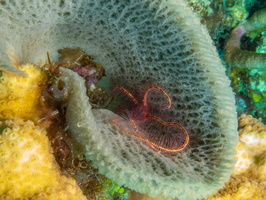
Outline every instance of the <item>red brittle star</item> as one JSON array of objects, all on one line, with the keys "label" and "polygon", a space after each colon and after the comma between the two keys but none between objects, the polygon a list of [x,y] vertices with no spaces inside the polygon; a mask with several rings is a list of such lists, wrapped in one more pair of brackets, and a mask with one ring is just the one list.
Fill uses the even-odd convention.
[{"label": "red brittle star", "polygon": [[[157,86],[152,86],[145,90],[145,91],[142,103],[139,103],[137,100],[128,90],[121,86],[115,86],[114,91],[118,89],[125,93],[134,103],[135,104],[135,108],[131,110],[126,110],[126,112],[130,122],[130,124],[134,130],[135,133],[131,133],[127,131],[120,125],[119,124],[116,119],[112,120],[115,125],[125,134],[132,136],[145,142],[156,151],[165,152],[177,152],[182,150],[188,145],[189,139],[189,135],[187,131],[184,126],[177,122],[168,122],[163,120],[157,116],[153,115],[149,113],[147,100],[148,94],[151,90],[157,90],[163,93],[167,99],[168,103],[165,109],[169,109],[171,107],[172,103],[170,96],[161,88]],[[144,134],[140,131],[138,127],[137,122],[144,122],[148,120],[151,119],[165,126],[174,126],[181,130],[183,133],[185,137],[183,144],[178,146],[176,145],[170,148],[160,145],[156,142],[152,141],[148,138],[144,136]],[[170,142],[174,144],[175,141]]]}]

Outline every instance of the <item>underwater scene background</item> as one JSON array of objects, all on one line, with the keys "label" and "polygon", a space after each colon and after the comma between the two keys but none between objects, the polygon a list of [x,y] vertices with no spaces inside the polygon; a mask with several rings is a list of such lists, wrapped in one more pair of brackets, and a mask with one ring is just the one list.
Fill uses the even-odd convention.
[{"label": "underwater scene background", "polygon": [[265,66],[259,67],[259,60],[258,58],[253,67],[247,68],[240,65],[244,62],[247,62],[248,58],[241,58],[246,61],[242,61],[231,63],[226,63],[225,53],[224,50],[225,44],[229,37],[229,35],[233,28],[237,26],[253,16],[253,24],[258,23],[253,29],[241,38],[241,49],[249,51],[250,52],[265,53],[265,27],[264,22],[258,20],[264,18],[263,16],[258,17],[259,13],[254,18],[253,14],[259,11],[263,13],[263,9],[265,8],[266,2],[262,1],[217,1],[213,2],[207,1],[188,1],[193,8],[202,18],[202,22],[206,25],[218,51],[221,59],[225,62],[224,65],[227,70],[227,75],[232,81],[231,85],[236,95],[237,112],[240,114],[249,114],[265,123],[265,115],[266,117],[265,108],[266,103],[265,100]]},{"label": "underwater scene background", "polygon": [[262,0],[160,0],[110,1],[104,0],[60,1],[50,0],[21,2],[10,0],[0,0],[0,186],[0,199],[10,200],[140,200],[266,200],[266,34],[266,2]]}]

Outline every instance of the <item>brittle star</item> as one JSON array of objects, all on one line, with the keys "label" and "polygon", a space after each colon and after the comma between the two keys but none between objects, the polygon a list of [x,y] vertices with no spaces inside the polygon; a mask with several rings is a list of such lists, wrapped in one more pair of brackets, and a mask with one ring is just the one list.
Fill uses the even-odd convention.
[{"label": "brittle star", "polygon": [[[145,142],[152,148],[157,151],[164,152],[177,152],[182,150],[188,145],[189,141],[189,135],[187,131],[184,126],[177,122],[168,122],[163,120],[157,116],[153,115],[149,113],[147,100],[148,94],[151,90],[157,90],[161,92],[166,96],[168,103],[165,109],[169,109],[171,107],[172,103],[170,96],[161,88],[157,86],[152,86],[145,90],[145,91],[142,103],[139,103],[135,97],[128,90],[121,86],[117,86],[113,89],[116,90],[120,90],[126,94],[134,103],[136,107],[134,109],[130,110],[126,110],[127,115],[129,119],[130,124],[134,130],[135,134],[127,131],[120,125],[119,124],[115,118],[111,121],[125,134],[132,136]],[[171,148],[167,148],[155,143],[155,142],[150,140],[146,137],[144,135],[139,129],[136,123],[137,122],[144,122],[148,120],[149,119],[151,119],[156,121],[163,125],[168,126],[175,126],[180,129],[181,129],[185,137],[184,143],[180,146],[178,148],[175,144],[175,146]]]}]

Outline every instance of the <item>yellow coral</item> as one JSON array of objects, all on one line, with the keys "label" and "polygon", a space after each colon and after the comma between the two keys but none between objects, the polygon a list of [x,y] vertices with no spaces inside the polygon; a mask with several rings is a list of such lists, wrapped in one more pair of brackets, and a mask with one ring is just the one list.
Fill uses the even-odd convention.
[{"label": "yellow coral", "polygon": [[253,155],[260,154],[263,150],[266,151],[266,126],[261,122],[249,115],[241,115],[239,119],[239,127],[240,141],[246,144],[248,148],[251,152]]},{"label": "yellow coral", "polygon": [[243,174],[242,176],[232,177],[231,177],[229,183],[228,181],[223,189],[222,189],[216,194],[211,198],[208,198],[208,200],[264,200],[265,198],[266,182],[259,179],[253,178],[250,177],[250,174]]},{"label": "yellow coral", "polygon": [[45,129],[34,125],[33,121],[18,119],[4,121],[0,127],[2,133],[0,136],[0,199],[8,200],[11,199],[13,200],[21,198],[25,199],[52,200],[82,200],[86,199],[77,185],[74,179],[65,176],[60,173],[60,170],[52,154],[52,150],[48,138],[47,138]]},{"label": "yellow coral", "polygon": [[228,183],[226,183],[224,188],[220,189],[217,193],[207,199],[210,200],[251,200],[261,200],[265,199],[266,193],[266,126],[262,123],[256,119],[249,115],[241,115],[239,119],[239,142],[237,147],[237,151],[235,169]]},{"label": "yellow coral", "polygon": [[235,165],[234,174],[240,174],[248,169],[253,162],[254,162],[253,158],[248,150],[246,146],[247,145],[242,142],[238,142],[237,149],[236,161],[237,161]]},{"label": "yellow coral", "polygon": [[[266,126],[261,122],[249,115],[241,115],[239,119],[239,126],[240,142],[238,143],[242,143],[245,144],[245,149],[249,154],[251,164],[252,163],[248,170],[250,171],[260,179],[265,181],[266,183]],[[265,197],[266,195],[266,190],[265,192]]]},{"label": "yellow coral", "polygon": [[17,67],[21,70],[27,73],[27,76],[17,76],[7,73],[3,72],[0,78],[0,119],[10,119],[16,117],[27,119],[36,120],[39,114],[38,112],[40,95],[41,93],[41,84],[44,84],[47,79],[46,73],[39,68],[30,64],[27,64]]}]

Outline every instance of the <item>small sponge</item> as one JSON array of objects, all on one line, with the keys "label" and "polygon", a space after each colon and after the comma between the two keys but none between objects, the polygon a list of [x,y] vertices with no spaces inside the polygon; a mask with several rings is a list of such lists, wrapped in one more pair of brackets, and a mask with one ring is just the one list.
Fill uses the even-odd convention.
[{"label": "small sponge", "polygon": [[14,119],[1,122],[1,127],[2,133],[0,136],[0,199],[11,199],[13,200],[21,198],[25,199],[48,200],[84,200],[86,199],[77,185],[74,179],[66,177],[60,173],[60,170],[52,154],[52,150],[48,139],[46,136],[46,131],[42,128],[34,125],[32,121],[28,121],[20,119]]}]

